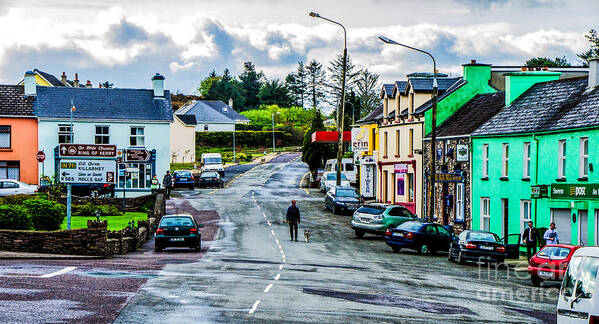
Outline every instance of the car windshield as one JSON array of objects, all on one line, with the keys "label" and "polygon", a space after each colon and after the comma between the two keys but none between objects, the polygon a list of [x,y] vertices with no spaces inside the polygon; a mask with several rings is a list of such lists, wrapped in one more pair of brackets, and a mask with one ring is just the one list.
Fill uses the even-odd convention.
[{"label": "car windshield", "polygon": [[577,256],[572,258],[569,265],[563,280],[561,289],[560,290],[560,294],[569,297],[576,296],[582,298],[591,298],[593,289],[594,290],[597,273],[599,266],[599,258],[588,256]]},{"label": "car windshield", "polygon": [[160,227],[183,226],[193,226],[193,220],[189,217],[163,217],[162,221],[161,219]]},{"label": "car windshield", "polygon": [[543,258],[557,260],[561,260],[567,258],[571,251],[571,249],[565,247],[551,246],[547,246],[543,248],[538,252],[537,256]]},{"label": "car windshield", "polygon": [[201,177],[204,178],[213,178],[218,177],[218,173],[214,172],[205,172],[201,174]]},{"label": "car windshield", "polygon": [[336,196],[339,197],[357,197],[357,194],[354,189],[338,189],[336,192]]},{"label": "car windshield", "polygon": [[382,207],[372,206],[361,206],[357,211],[357,212],[362,213],[374,215],[378,215],[382,214],[385,210],[387,208]]},{"label": "car windshield", "polygon": [[469,240],[477,241],[496,242],[498,241],[496,236],[492,233],[482,232],[470,232],[469,235]]},{"label": "car windshield", "polygon": [[[336,180],[336,173],[329,173],[331,174],[327,174],[327,180]],[[342,173],[341,176],[341,180],[347,180],[347,179],[346,175]]]},{"label": "car windshield", "polygon": [[423,223],[417,222],[404,222],[404,223],[398,226],[397,229],[405,230],[410,231],[417,231],[422,227]]},{"label": "car windshield", "polygon": [[222,159],[219,157],[208,157],[210,158],[205,158],[204,161],[205,164],[222,164]]},{"label": "car windshield", "polygon": [[188,171],[178,171],[177,174],[179,177],[190,177],[192,176],[190,172]]}]

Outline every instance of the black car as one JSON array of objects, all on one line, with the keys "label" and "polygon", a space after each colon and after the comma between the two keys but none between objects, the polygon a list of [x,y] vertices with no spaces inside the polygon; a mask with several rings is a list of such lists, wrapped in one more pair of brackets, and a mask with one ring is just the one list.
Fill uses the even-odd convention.
[{"label": "black car", "polygon": [[329,190],[326,194],[325,201],[325,208],[331,211],[335,214],[342,213],[352,213],[359,208],[362,203],[363,203],[363,199],[359,193],[357,192],[355,188],[346,186],[335,186]]},{"label": "black car", "polygon": [[467,261],[484,261],[500,263],[504,262],[506,250],[504,245],[496,234],[486,231],[476,231],[468,230],[463,232],[458,236],[454,238],[453,242],[451,243],[448,258],[451,261],[455,261],[461,264]]},{"label": "black car", "polygon": [[188,247],[196,251],[200,251],[201,247],[201,234],[199,229],[204,227],[201,223],[199,226],[191,215],[165,215],[162,218],[156,230],[155,237],[155,251],[160,251],[167,247]]},{"label": "black car", "polygon": [[394,252],[398,252],[403,248],[413,249],[424,255],[431,254],[440,251],[447,251],[454,235],[447,228],[435,223],[424,223],[417,221],[408,221],[394,228],[390,228],[386,231],[385,236],[386,243],[392,248]]},{"label": "black car", "polygon": [[219,173],[210,171],[205,171],[199,175],[197,183],[198,187],[213,187],[222,188],[224,187],[224,183]]}]

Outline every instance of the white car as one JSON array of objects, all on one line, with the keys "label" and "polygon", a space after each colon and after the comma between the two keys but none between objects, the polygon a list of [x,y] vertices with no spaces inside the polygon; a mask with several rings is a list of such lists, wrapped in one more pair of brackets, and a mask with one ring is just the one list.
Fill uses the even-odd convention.
[{"label": "white car", "polygon": [[599,270],[599,247],[583,247],[575,251],[568,265],[557,300],[557,323],[595,323],[599,318],[599,280],[597,280],[597,273]]},{"label": "white car", "polygon": [[[328,192],[332,187],[336,186],[337,172],[325,172],[322,177],[321,181],[320,182],[320,188],[321,192]],[[350,186],[350,183],[347,177],[344,173],[341,173],[341,184],[339,185],[346,187],[346,186]]]},{"label": "white car", "polygon": [[38,185],[31,185],[15,180],[3,179],[5,180],[0,180],[0,196],[5,196],[21,194],[33,194],[38,191]]}]

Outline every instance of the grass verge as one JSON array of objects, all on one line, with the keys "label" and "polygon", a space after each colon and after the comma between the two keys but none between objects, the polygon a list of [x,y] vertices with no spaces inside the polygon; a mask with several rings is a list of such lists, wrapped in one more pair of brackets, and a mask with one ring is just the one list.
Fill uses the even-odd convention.
[{"label": "grass verge", "polygon": [[[141,212],[127,212],[123,215],[119,216],[104,216],[99,218],[102,220],[107,220],[108,224],[108,230],[114,231],[124,229],[132,219],[137,222],[137,220],[147,220],[147,213]],[[72,216],[71,219],[71,229],[83,228],[87,228],[87,220],[91,219],[95,220],[95,217],[81,216]],[[66,221],[67,223],[66,216],[60,229],[66,229]]]}]

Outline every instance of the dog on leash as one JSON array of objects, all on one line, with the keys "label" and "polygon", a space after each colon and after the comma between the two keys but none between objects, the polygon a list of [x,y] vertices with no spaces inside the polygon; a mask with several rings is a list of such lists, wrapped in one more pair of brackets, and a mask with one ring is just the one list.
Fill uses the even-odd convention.
[{"label": "dog on leash", "polygon": [[307,230],[304,230],[304,234],[305,242],[308,243],[309,243],[310,234],[310,230],[309,229],[305,229]]}]

